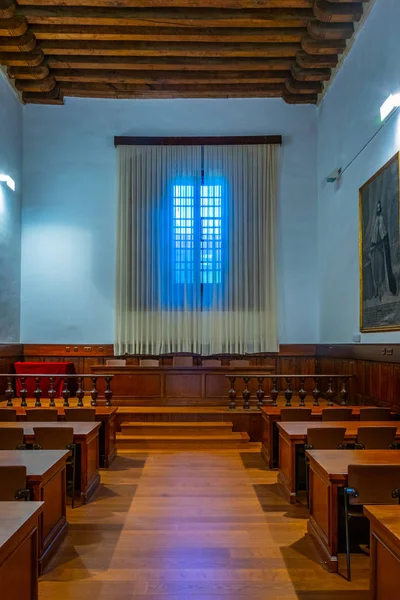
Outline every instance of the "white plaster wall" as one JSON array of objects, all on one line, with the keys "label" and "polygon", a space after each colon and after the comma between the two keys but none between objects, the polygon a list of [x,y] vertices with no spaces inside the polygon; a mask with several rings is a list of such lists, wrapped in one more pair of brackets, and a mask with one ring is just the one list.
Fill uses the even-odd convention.
[{"label": "white plaster wall", "polygon": [[19,341],[20,329],[20,283],[21,261],[21,198],[22,176],[22,107],[19,101],[10,88],[2,72],[0,70],[0,172],[10,175],[16,181],[16,192],[12,191],[6,184],[0,182],[0,343],[10,343]]},{"label": "white plaster wall", "polygon": [[27,105],[24,110],[24,195],[22,228],[22,264],[21,341],[27,343],[112,343],[114,339],[114,278],[115,274],[116,154],[112,143],[115,135],[174,136],[283,134],[283,140],[280,180],[280,210],[278,254],[280,329],[280,343],[315,343],[318,339],[317,288],[317,233],[316,154],[316,109],[312,106],[290,106],[279,100],[248,99],[226,100],[109,100],[67,99],[64,107]]},{"label": "white plaster wall", "polygon": [[[383,0],[376,3],[337,77],[318,111],[318,245],[319,259],[318,268],[320,324],[320,343],[351,343],[353,334],[359,332],[359,322],[358,199],[359,188],[400,148],[400,120],[397,114],[378,132],[380,125],[379,107],[392,92],[400,91],[399,29],[400,19],[400,2],[396,0]],[[354,161],[344,174],[340,186],[323,183],[324,178],[337,167],[345,168],[376,133],[374,138]],[[362,334],[362,342],[373,343],[400,342],[400,332]]]}]

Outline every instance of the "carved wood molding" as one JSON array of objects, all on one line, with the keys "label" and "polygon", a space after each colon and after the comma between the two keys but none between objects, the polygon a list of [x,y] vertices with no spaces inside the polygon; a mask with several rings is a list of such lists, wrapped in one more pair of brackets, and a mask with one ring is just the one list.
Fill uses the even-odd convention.
[{"label": "carved wood molding", "polygon": [[18,359],[23,356],[23,345],[18,343],[15,343],[11,344],[0,344],[0,357],[17,357]]},{"label": "carved wood molding", "polygon": [[36,49],[37,43],[36,35],[28,28],[28,23],[25,17],[21,15],[16,15],[17,6],[14,0],[0,0],[0,64],[9,67],[18,67],[35,68],[43,65],[43,69],[32,72],[19,71],[19,78],[15,78],[15,86],[19,91],[31,93],[38,93],[38,97],[46,100],[49,93],[52,100],[60,98],[60,91],[54,78],[49,75],[49,71],[44,62],[44,55],[42,51]]},{"label": "carved wood molding", "polygon": [[16,5],[14,0],[0,0],[0,19],[9,19],[14,16],[16,9]]},{"label": "carved wood molding", "polygon": [[[298,81],[321,81],[321,90],[315,93],[319,94],[323,90],[322,81],[329,81],[326,70],[334,67],[338,62],[338,57],[346,48],[346,40],[350,39],[354,32],[354,22],[360,20],[363,11],[362,3],[357,0],[353,1],[333,0],[314,0],[312,6],[314,18],[310,19],[307,25],[307,34],[303,36],[301,41],[302,51],[296,54],[296,61],[291,68],[293,78]],[[286,90],[284,96],[286,102],[295,102],[297,95],[302,93],[302,88],[286,84]],[[306,69],[316,69],[320,73],[321,68],[325,69],[323,76],[318,80],[314,74],[307,75]],[[327,56],[330,60],[324,62],[320,61],[316,62],[312,57]],[[315,94],[311,93],[309,97],[311,101],[315,100]],[[302,67],[300,72],[296,67]]]},{"label": "carved wood molding", "polygon": [[9,18],[0,18],[0,36],[19,36],[23,35],[26,31],[28,27],[27,20],[23,17],[17,16],[13,16]]},{"label": "carved wood molding", "polygon": [[335,344],[331,345],[321,344],[316,346],[316,354],[317,358],[326,358],[352,360],[362,360],[383,363],[400,363],[400,344]]},{"label": "carved wood molding", "polygon": [[[191,0],[95,0],[20,0],[0,0],[0,63],[10,69],[9,74],[26,102],[62,104],[64,95],[74,96],[116,98],[239,97],[282,97],[289,103],[315,103],[340,55],[354,32],[354,25],[362,16],[362,1],[354,0],[263,0]],[[296,83],[313,82],[314,86],[303,86]]]},{"label": "carved wood molding", "polygon": [[[68,345],[62,344],[23,344],[22,349],[24,356],[51,356],[55,357],[60,356],[71,357],[75,356],[84,357],[98,356],[107,357],[114,357],[114,349],[112,344],[105,344],[101,345],[97,344],[72,344]],[[314,357],[316,354],[316,345],[312,344],[284,344],[280,346],[279,353],[267,353],[261,356],[280,356],[284,357],[303,356]]]}]

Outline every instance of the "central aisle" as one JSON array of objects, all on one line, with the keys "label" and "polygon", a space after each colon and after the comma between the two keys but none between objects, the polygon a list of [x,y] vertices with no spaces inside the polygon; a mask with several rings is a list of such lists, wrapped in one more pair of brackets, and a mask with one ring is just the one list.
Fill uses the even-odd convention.
[{"label": "central aisle", "polygon": [[70,532],[60,551],[49,566],[39,585],[39,600],[127,600],[132,598],[158,600],[223,600],[368,600],[368,558],[356,556],[353,561],[353,580],[351,584],[338,575],[326,573],[319,564],[311,542],[306,532],[307,511],[299,506],[289,506],[279,494],[276,483],[277,472],[267,470],[259,452],[233,451],[135,454],[124,454],[117,457],[110,470],[101,472],[103,486],[90,504],[69,511]]}]

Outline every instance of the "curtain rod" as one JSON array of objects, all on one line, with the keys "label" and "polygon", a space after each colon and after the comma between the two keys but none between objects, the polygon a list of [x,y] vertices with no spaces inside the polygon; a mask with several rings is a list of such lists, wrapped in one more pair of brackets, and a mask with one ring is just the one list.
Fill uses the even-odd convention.
[{"label": "curtain rod", "polygon": [[165,146],[172,145],[235,145],[258,144],[273,144],[282,145],[282,136],[278,135],[267,135],[265,136],[232,136],[210,137],[141,137],[119,136],[114,137],[114,146],[117,147],[123,145],[161,145]]}]

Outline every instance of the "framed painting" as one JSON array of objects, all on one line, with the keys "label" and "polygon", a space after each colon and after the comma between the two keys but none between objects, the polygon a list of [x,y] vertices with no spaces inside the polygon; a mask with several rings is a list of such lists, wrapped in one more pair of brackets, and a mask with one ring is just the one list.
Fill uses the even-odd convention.
[{"label": "framed painting", "polygon": [[400,186],[400,153],[398,153],[390,160],[368,181],[360,188],[359,195],[360,292],[360,331],[365,332],[371,332],[389,330],[400,330],[400,215],[399,208]]}]

